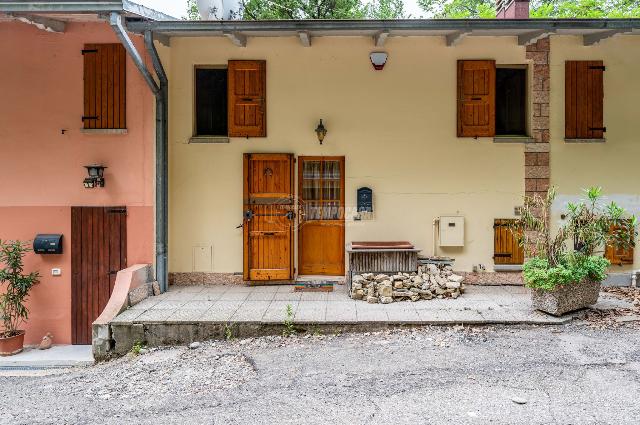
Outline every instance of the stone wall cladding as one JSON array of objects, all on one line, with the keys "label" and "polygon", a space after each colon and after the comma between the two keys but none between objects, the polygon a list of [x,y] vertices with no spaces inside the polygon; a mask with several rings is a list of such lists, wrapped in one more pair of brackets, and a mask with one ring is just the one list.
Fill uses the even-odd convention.
[{"label": "stone wall cladding", "polygon": [[530,196],[537,194],[544,197],[550,184],[550,121],[549,117],[550,81],[550,69],[549,65],[550,47],[550,38],[546,37],[526,47],[526,58],[533,62],[533,73],[532,77],[533,83],[532,91],[533,107],[533,115],[531,125],[531,133],[533,141],[525,146],[525,195]]},{"label": "stone wall cladding", "polygon": [[178,286],[181,285],[240,285],[244,284],[242,275],[231,273],[217,273],[195,272],[183,272],[181,273],[173,272],[169,274],[169,284]]}]

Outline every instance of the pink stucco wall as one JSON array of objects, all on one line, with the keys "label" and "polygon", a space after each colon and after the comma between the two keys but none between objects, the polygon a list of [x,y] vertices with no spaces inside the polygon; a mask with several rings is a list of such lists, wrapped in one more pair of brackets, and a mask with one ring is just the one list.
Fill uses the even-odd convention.
[{"label": "pink stucco wall", "polygon": [[[127,117],[128,133],[124,135],[91,135],[82,133],[83,97],[83,60],[81,51],[85,43],[114,43],[119,41],[107,23],[69,23],[64,34],[52,34],[23,23],[1,22],[0,27],[0,146],[0,239],[31,239],[38,233],[62,233],[65,237],[64,254],[45,256],[29,254],[27,270],[38,269],[43,277],[41,283],[33,290],[30,301],[31,317],[26,326],[27,334],[26,343],[35,343],[47,332],[53,332],[56,343],[71,343],[70,206],[128,206],[127,264],[153,262],[154,227],[153,218],[154,182],[154,99],[133,63],[127,58]],[[106,188],[87,190],[81,185],[86,173],[83,165],[99,162],[109,167],[105,172]],[[50,270],[55,267],[62,269],[62,277],[52,277]],[[132,36],[139,50],[144,51],[141,37]]]}]

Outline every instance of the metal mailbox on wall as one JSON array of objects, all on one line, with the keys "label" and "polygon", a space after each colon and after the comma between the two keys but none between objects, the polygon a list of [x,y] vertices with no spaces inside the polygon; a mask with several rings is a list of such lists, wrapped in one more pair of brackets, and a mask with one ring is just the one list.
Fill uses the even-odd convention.
[{"label": "metal mailbox on wall", "polygon": [[33,245],[33,249],[36,254],[62,254],[62,242],[63,234],[39,234],[34,238]]},{"label": "metal mailbox on wall", "polygon": [[357,190],[357,212],[360,213],[364,212],[365,213],[373,213],[373,206],[372,189],[368,187],[362,187]]}]

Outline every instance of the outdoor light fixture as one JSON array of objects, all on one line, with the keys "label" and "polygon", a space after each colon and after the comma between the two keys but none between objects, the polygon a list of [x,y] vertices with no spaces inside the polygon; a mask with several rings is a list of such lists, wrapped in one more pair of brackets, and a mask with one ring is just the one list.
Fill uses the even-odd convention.
[{"label": "outdoor light fixture", "polygon": [[319,123],[315,130],[319,142],[321,145],[326,135],[327,131],[323,123],[323,119],[320,119]]},{"label": "outdoor light fixture", "polygon": [[384,52],[372,52],[370,55],[370,60],[375,70],[382,70],[384,67],[386,63],[388,55]]},{"label": "outdoor light fixture", "polygon": [[105,183],[103,174],[106,167],[101,165],[94,164],[92,165],[84,166],[87,170],[89,177],[85,178],[83,182],[85,188],[104,187]]}]

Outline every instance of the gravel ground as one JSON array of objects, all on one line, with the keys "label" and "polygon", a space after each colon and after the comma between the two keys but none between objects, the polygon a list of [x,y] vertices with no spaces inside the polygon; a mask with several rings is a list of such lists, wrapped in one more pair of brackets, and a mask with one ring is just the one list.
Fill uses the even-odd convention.
[{"label": "gravel ground", "polygon": [[640,333],[635,323],[603,328],[585,322],[558,327],[454,327],[410,329],[357,335],[274,337],[202,343],[196,350],[183,347],[156,349],[137,356],[132,355],[92,367],[62,371],[22,373],[28,376],[8,376],[7,372],[0,373],[0,422],[10,424],[58,423],[81,424],[168,423],[249,424],[348,424],[437,423],[476,424],[637,424],[640,416]]}]

